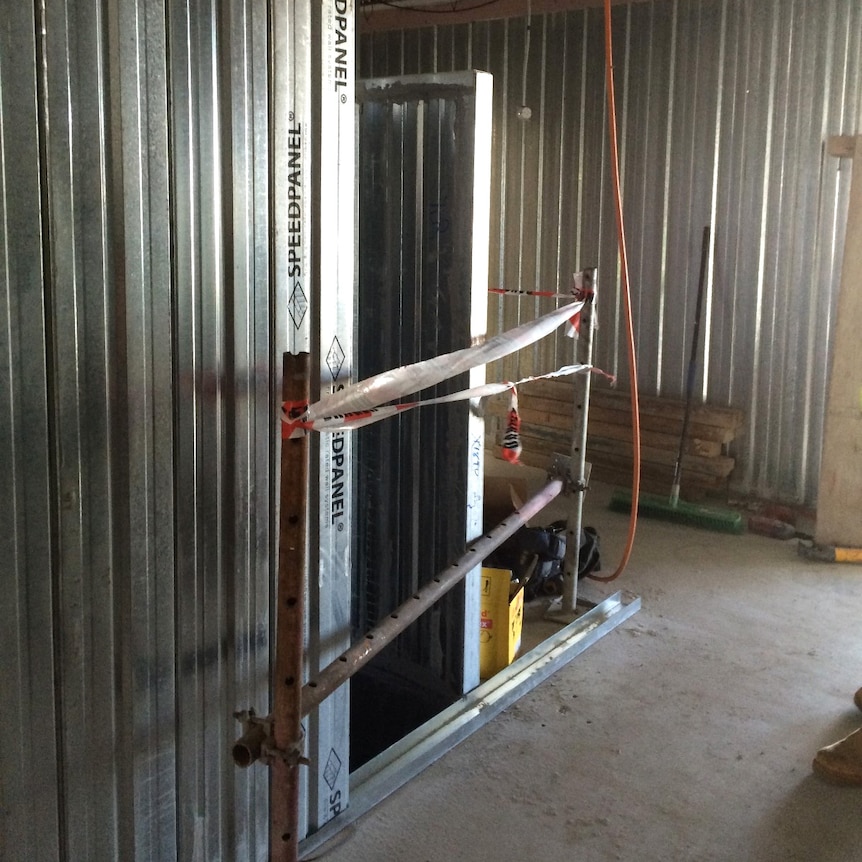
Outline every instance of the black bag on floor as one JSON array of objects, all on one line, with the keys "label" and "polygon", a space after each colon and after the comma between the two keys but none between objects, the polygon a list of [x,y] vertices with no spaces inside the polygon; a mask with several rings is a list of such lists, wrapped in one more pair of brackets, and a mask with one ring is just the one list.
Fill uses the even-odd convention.
[{"label": "black bag on floor", "polygon": [[[558,595],[562,593],[563,564],[566,548],[565,521],[557,521],[547,527],[522,527],[487,558],[486,565],[512,570],[512,580],[525,586],[525,598],[531,599],[538,595]],[[586,526],[581,531],[578,572],[579,580],[601,570],[599,539],[596,529]]]}]

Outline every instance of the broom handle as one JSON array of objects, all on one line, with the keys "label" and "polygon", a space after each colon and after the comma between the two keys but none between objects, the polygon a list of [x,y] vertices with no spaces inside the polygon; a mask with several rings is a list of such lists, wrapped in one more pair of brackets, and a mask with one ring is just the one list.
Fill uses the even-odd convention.
[{"label": "broom handle", "polygon": [[679,500],[682,458],[688,429],[696,373],[702,303],[705,284],[710,236],[710,226],[706,225],[703,230],[702,245],[700,267],[691,350],[687,373],[686,386],[686,398],[683,422],[678,453],[675,465],[673,481],[670,498],[670,506],[676,506]]}]

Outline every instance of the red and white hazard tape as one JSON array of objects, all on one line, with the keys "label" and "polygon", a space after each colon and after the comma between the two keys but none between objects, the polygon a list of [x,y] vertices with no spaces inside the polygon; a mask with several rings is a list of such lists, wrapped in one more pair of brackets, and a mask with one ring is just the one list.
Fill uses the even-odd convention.
[{"label": "red and white hazard tape", "polygon": [[[311,412],[304,403],[284,403],[282,412],[283,437],[298,437],[308,432],[337,432],[360,428],[395,415],[420,407],[482,398],[510,391],[514,394],[516,386],[532,381],[570,375],[591,370],[590,366],[581,364],[564,366],[556,371],[541,375],[527,377],[515,382],[489,383],[447,395],[414,402],[380,406],[364,410],[314,418],[310,418]],[[514,408],[517,412],[517,400]]]},{"label": "red and white hazard tape", "polygon": [[513,385],[510,397],[510,406],[507,416],[507,423],[502,442],[502,458],[511,463],[519,463],[522,449],[520,437],[520,429],[521,421],[518,406],[517,390]]},{"label": "red and white hazard tape", "polygon": [[[534,343],[549,334],[566,321],[571,321],[583,308],[582,300],[561,307],[534,320],[492,337],[481,344],[378,374],[325,396],[312,405],[285,405],[283,436],[292,436],[294,431],[323,430],[318,424],[319,420],[357,416],[347,427],[361,427],[355,423],[370,424],[364,418],[375,421],[370,415],[383,405],[456,376],[478,366],[498,360]],[[404,405],[394,405],[388,415],[392,415],[404,409]],[[455,400],[451,395],[446,400]],[[330,427],[324,430],[338,430]]]}]

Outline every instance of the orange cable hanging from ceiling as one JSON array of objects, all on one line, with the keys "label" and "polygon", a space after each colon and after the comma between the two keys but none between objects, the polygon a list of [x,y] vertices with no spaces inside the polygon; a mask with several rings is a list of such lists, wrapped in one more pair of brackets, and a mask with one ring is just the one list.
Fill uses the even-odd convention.
[{"label": "orange cable hanging from ceiling", "polygon": [[610,576],[589,575],[592,580],[606,582],[614,580],[622,574],[631,556],[636,529],[640,481],[640,426],[637,383],[637,371],[628,264],[621,195],[613,69],[613,55],[611,13],[611,0],[604,0],[605,35],[605,51],[608,109],[609,136],[614,206],[618,239],[626,338],[630,378],[633,454],[632,505],[626,542],[621,560],[617,568]]}]

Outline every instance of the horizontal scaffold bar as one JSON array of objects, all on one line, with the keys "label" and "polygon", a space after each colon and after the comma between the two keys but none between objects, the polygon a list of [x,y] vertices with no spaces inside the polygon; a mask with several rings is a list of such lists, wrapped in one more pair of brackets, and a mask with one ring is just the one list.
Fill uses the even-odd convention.
[{"label": "horizontal scaffold bar", "polygon": [[302,689],[302,715],[306,716],[401,633],[422,614],[459,583],[478,565],[517,530],[543,509],[562,492],[563,483],[555,478],[544,486],[540,491],[488,533],[472,543],[463,556],[422,587],[409,599],[389,614],[387,618],[320,672],[317,677],[308,681]]}]

